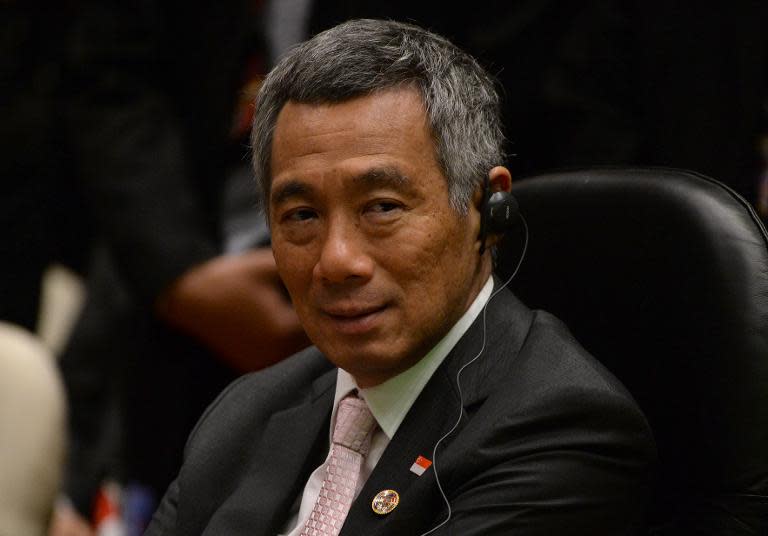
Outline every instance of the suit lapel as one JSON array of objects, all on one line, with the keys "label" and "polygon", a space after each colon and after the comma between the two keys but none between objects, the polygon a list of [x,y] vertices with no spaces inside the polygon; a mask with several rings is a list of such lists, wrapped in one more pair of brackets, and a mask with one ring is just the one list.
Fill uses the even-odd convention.
[{"label": "suit lapel", "polygon": [[321,463],[327,447],[329,419],[332,406],[336,373],[334,369],[314,381],[312,397],[300,404],[273,414],[261,435],[261,440],[250,459],[250,466],[240,484],[217,512],[207,529],[206,534],[228,534],[275,535],[286,521],[294,501],[314,468]]},{"label": "suit lapel", "polygon": [[[434,486],[434,475],[430,469],[421,476],[411,473],[410,468],[419,455],[432,459],[432,451],[435,443],[453,424],[458,415],[459,400],[443,370],[439,369],[424,389],[383,454],[350,510],[341,532],[341,536],[365,534],[401,534],[397,527],[408,523],[412,516],[410,504],[416,505],[415,497],[423,497],[422,489],[429,480]],[[373,512],[371,503],[376,494],[385,489],[392,489],[399,492],[401,503],[391,515],[382,516]]]}]

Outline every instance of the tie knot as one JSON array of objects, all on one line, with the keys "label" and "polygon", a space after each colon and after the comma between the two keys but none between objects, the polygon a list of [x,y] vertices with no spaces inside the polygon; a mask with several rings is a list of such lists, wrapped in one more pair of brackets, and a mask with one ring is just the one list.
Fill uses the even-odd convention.
[{"label": "tie knot", "polygon": [[333,443],[342,445],[365,456],[370,445],[370,436],[376,425],[375,420],[365,401],[351,393],[340,401],[337,413],[335,426],[332,439]]}]

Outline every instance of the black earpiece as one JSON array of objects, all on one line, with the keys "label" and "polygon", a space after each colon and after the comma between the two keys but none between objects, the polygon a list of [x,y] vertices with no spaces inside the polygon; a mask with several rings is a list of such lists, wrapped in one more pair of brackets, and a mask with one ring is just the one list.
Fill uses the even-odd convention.
[{"label": "black earpiece", "polygon": [[479,238],[481,242],[480,254],[484,254],[486,238],[490,234],[503,234],[515,227],[520,219],[520,214],[518,202],[512,194],[505,191],[500,191],[490,194],[490,187],[487,175],[484,179],[483,190],[483,203],[481,209],[481,221],[480,234]]}]

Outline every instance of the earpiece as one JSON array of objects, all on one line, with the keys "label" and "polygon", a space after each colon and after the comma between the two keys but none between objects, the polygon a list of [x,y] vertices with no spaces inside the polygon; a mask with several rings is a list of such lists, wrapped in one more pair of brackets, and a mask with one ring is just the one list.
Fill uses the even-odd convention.
[{"label": "earpiece", "polygon": [[498,191],[491,194],[490,189],[489,180],[487,176],[484,178],[483,191],[483,203],[481,207],[481,221],[480,234],[479,238],[481,242],[480,254],[484,254],[486,239],[489,234],[503,234],[515,227],[520,219],[520,214],[518,202],[511,193],[504,191]]}]

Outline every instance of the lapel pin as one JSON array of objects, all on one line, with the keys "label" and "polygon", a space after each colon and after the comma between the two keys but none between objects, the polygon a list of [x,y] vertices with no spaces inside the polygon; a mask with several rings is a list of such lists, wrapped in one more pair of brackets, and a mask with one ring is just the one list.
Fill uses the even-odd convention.
[{"label": "lapel pin", "polygon": [[371,503],[372,509],[377,515],[385,515],[390,513],[398,506],[400,498],[398,493],[394,490],[389,489],[383,490],[376,494]]},{"label": "lapel pin", "polygon": [[432,464],[432,462],[426,458],[420,455],[412,465],[410,468],[411,472],[419,476],[421,476]]}]

